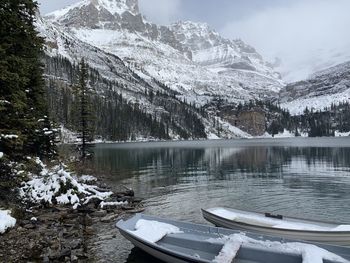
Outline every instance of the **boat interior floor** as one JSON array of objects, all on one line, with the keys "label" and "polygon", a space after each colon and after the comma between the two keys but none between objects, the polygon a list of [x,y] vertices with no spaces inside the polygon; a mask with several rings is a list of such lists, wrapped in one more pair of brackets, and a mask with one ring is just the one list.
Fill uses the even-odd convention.
[{"label": "boat interior floor", "polygon": [[[222,250],[223,244],[212,242],[207,243],[209,238],[204,235],[200,236],[196,236],[184,233],[182,234],[172,234],[168,235],[161,240],[157,242],[157,245],[168,249],[174,251],[180,252],[181,254],[185,254],[211,262]],[[281,253],[262,248],[256,248],[243,245],[239,249],[237,254],[233,262],[238,263],[302,263],[303,261],[302,255],[295,254]],[[324,260],[323,263],[334,263]]]}]

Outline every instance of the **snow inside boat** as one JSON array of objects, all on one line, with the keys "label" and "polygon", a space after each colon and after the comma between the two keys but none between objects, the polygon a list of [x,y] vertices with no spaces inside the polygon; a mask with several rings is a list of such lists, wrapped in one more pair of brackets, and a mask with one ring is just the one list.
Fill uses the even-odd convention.
[{"label": "snow inside boat", "polygon": [[259,235],[250,233],[244,233],[228,229],[213,227],[158,218],[141,214],[137,214],[125,221],[123,220],[119,221],[116,226],[124,237],[130,241],[137,247],[157,258],[165,262],[176,263],[195,262],[234,263],[346,263],[350,263],[350,248],[321,244],[313,244],[309,243]]},{"label": "snow inside boat", "polygon": [[331,223],[288,217],[284,217],[280,215],[263,214],[227,208],[217,207],[218,208],[202,209],[202,213],[204,218],[215,225],[221,227],[258,233],[269,235],[302,240],[313,242],[318,242],[344,246],[350,246],[350,225]]}]

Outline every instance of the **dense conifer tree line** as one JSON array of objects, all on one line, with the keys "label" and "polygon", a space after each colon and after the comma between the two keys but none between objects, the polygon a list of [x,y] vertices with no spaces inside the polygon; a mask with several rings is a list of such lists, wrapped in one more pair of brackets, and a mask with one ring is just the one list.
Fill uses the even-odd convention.
[{"label": "dense conifer tree line", "polygon": [[17,173],[18,169],[26,170],[26,164],[35,157],[43,159],[52,159],[55,155],[55,133],[53,129],[48,110],[43,75],[43,65],[41,61],[43,44],[43,39],[39,37],[33,25],[37,8],[37,4],[31,0],[0,0],[0,7],[0,201],[5,202],[12,202],[17,198],[13,190],[20,185],[25,173]]},{"label": "dense conifer tree line", "polygon": [[293,116],[287,110],[282,108],[277,104],[269,102],[256,101],[258,102],[251,102],[247,105],[262,107],[266,113],[266,125],[267,131],[271,134],[277,134],[286,130],[299,137],[301,133],[307,134],[310,137],[314,137],[335,136],[335,131],[344,132],[350,132],[350,111],[349,102],[345,101],[338,104],[334,104],[330,107],[325,107],[322,111],[318,110],[316,111],[312,109],[306,108],[301,115]]},{"label": "dense conifer tree line", "polygon": [[33,155],[43,157],[49,157],[54,154],[53,139],[54,135],[51,129],[51,124],[48,118],[48,110],[46,102],[46,98],[41,59],[43,43],[43,39],[39,37],[33,25],[37,8],[37,4],[31,0],[2,0],[0,4],[0,114],[0,152],[4,153],[6,158],[13,160],[19,160],[28,155]]},{"label": "dense conifer tree line", "polygon": [[[129,103],[125,94],[131,93],[131,89],[117,81],[104,78],[95,70],[87,65],[88,71],[89,100],[91,101],[91,114],[95,122],[93,134],[106,140],[117,141],[133,140],[139,138],[169,139],[171,134],[176,134],[185,139],[206,138],[205,128],[202,122],[202,116],[200,110],[194,106],[178,99],[175,92],[165,85],[157,81],[154,82],[162,89],[154,91],[153,87],[143,81],[142,83],[145,88],[144,92],[139,94],[135,92],[133,95],[141,100],[146,99],[156,107],[162,108],[162,110],[156,110],[149,112],[142,107],[142,102],[138,103]],[[62,57],[51,57],[45,56],[44,59],[46,65],[45,72],[48,90],[50,111],[55,121],[62,124],[69,129],[73,131],[78,131],[80,130],[75,107],[76,103],[79,99],[74,92],[74,83],[79,83],[79,66]],[[135,74],[136,79],[140,78]]]},{"label": "dense conifer tree line", "polygon": [[263,102],[259,101],[254,103],[248,103],[251,105],[256,105],[265,109],[267,130],[271,134],[277,134],[286,130],[287,130],[299,137],[301,133],[307,134],[310,137],[314,137],[335,136],[335,131],[342,132],[350,132],[350,109],[349,102],[345,101],[338,104],[334,104],[330,107],[325,107],[321,112],[320,110],[314,111],[313,109],[305,108],[302,115],[291,116],[289,112],[278,105],[270,102]]},{"label": "dense conifer tree line", "polygon": [[270,101],[251,101],[244,103],[233,104],[228,102],[223,99],[215,99],[203,108],[213,112],[220,116],[223,112],[229,112],[238,116],[242,112],[256,110],[264,112],[265,116],[266,130],[269,134],[274,135],[282,133],[286,130],[295,135],[295,136],[299,136],[303,133],[310,137],[334,136],[336,131],[341,132],[350,132],[350,104],[348,100],[338,104],[333,104],[329,107],[324,108],[322,111],[305,108],[302,114],[295,116],[291,115],[288,110],[284,109],[277,103]]}]

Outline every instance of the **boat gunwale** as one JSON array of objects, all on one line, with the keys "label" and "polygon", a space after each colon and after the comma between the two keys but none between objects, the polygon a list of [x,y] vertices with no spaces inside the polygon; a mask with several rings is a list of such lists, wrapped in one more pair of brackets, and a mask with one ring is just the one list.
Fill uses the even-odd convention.
[{"label": "boat gunwale", "polygon": [[[229,222],[233,222],[240,225],[247,226],[257,227],[259,228],[271,230],[275,230],[276,232],[283,231],[288,231],[296,233],[324,234],[337,234],[350,235],[350,230],[348,231],[327,231],[319,230],[321,231],[315,230],[302,230],[294,229],[282,228],[278,228],[263,226],[255,224],[251,224],[233,220],[225,218],[226,217],[219,216],[211,212],[206,209],[201,208],[202,212],[202,214],[205,218],[204,214],[206,213],[221,220],[223,220]],[[327,222],[327,221],[312,220],[300,218],[290,217],[284,217],[282,218],[306,221],[307,222],[312,222],[332,225],[336,226],[343,225],[342,223]],[[232,209],[224,207],[214,207],[217,208],[221,208],[229,210],[227,211],[233,210],[252,213],[260,215],[265,215],[262,213],[246,210]],[[278,219],[282,221],[284,220],[282,219]]]}]

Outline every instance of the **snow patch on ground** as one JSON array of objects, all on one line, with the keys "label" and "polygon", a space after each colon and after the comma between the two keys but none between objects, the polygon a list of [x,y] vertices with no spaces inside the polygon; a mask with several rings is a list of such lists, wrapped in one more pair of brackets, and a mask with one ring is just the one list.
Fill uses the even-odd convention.
[{"label": "snow patch on ground", "polygon": [[70,205],[75,209],[82,204],[87,204],[92,199],[96,198],[102,201],[108,199],[112,194],[112,192],[101,192],[97,186],[93,185],[88,185],[82,182],[80,182],[78,178],[67,171],[61,166],[56,166],[49,169],[37,159],[37,163],[42,167],[42,172],[38,175],[32,175],[32,179],[24,184],[20,189],[20,196],[26,201],[36,203],[40,203],[42,202],[52,204],[56,202],[59,204]]},{"label": "snow patch on ground", "polygon": [[[264,135],[255,137],[253,138],[292,138],[296,137],[294,133],[287,130],[285,130],[281,133],[276,134],[273,136],[267,132],[266,131]],[[303,133],[299,131],[298,132],[300,136],[298,137],[308,137],[308,135],[307,133]]]},{"label": "snow patch on ground", "polygon": [[152,221],[141,219],[136,223],[135,227],[135,231],[129,231],[130,233],[151,243],[155,243],[162,239],[164,237],[169,234],[174,234],[183,233],[178,227],[168,224],[156,221]]},{"label": "snow patch on ground", "polygon": [[210,140],[217,140],[221,139],[221,138],[217,136],[217,135],[213,133],[210,133],[207,135],[207,139]]},{"label": "snow patch on ground", "polygon": [[16,223],[16,219],[11,216],[11,211],[7,210],[1,210],[0,208],[0,234],[6,233],[4,232],[9,228],[14,227]]},{"label": "snow patch on ground", "polygon": [[250,138],[253,137],[249,134],[243,131],[237,127],[232,125],[228,123],[225,123],[223,126],[223,128],[228,130],[234,134],[241,138]]},{"label": "snow patch on ground", "polygon": [[80,177],[79,180],[81,182],[85,183],[89,182],[93,182],[97,181],[97,178],[93,176],[89,175],[84,175]]},{"label": "snow patch on ground", "polygon": [[325,260],[333,261],[341,263],[349,263],[349,261],[343,258],[324,249],[318,247],[314,245],[295,242],[285,243],[268,241],[256,240],[248,237],[243,234],[235,234],[217,239],[213,239],[207,240],[212,243],[217,243],[224,244],[223,248],[220,253],[215,259],[214,262],[219,263],[230,263],[234,258],[236,253],[231,252],[236,250],[239,245],[271,250],[282,253],[289,253],[294,254],[301,255],[303,260],[302,263],[321,263]]},{"label": "snow patch on ground", "polygon": [[291,131],[285,130],[281,133],[277,133],[279,134],[274,135],[274,138],[288,138],[295,137],[295,134],[290,132]]},{"label": "snow patch on ground", "polygon": [[106,202],[102,201],[100,204],[100,206],[102,209],[106,207],[119,207],[125,205],[129,204],[128,203],[127,201],[121,202],[123,201],[117,202]]},{"label": "snow patch on ground", "polygon": [[4,155],[4,153],[2,152],[0,152],[0,160]]},{"label": "snow patch on ground", "polygon": [[1,134],[1,137],[5,139],[17,139],[18,137],[18,135],[10,134]]},{"label": "snow patch on ground", "polygon": [[219,135],[213,134],[212,132],[208,132],[206,133],[212,137],[212,139],[216,139],[215,136],[220,139],[225,138],[229,139],[238,138],[252,138],[252,136],[235,126],[234,126],[228,122],[225,121],[221,119],[217,118],[216,120],[217,120],[222,129]]},{"label": "snow patch on ground", "polygon": [[345,137],[350,136],[350,132],[343,132],[335,131],[335,137]]},{"label": "snow patch on ground", "polygon": [[82,139],[78,138],[78,133],[76,133],[66,128],[62,125],[60,128],[60,142],[64,144],[75,143],[82,141],[80,140]]}]

